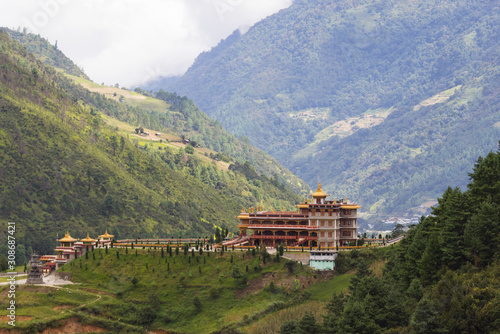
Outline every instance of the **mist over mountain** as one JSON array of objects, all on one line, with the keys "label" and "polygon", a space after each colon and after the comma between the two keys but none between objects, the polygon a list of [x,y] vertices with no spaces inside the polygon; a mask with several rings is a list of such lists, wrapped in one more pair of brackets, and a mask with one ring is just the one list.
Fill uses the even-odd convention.
[{"label": "mist over mountain", "polygon": [[249,138],[252,143],[268,152],[312,186],[320,179],[335,196],[347,196],[359,202],[373,214],[424,213],[420,206],[437,197],[449,185],[465,187],[473,160],[495,148],[500,135],[498,57],[499,51],[499,6],[495,1],[415,1],[406,3],[367,0],[354,2],[300,1],[256,24],[245,35],[235,32],[209,52],[202,53],[184,76],[160,80],[150,86],[155,89],[161,88],[187,95],[205,112],[218,120],[232,133]]}]

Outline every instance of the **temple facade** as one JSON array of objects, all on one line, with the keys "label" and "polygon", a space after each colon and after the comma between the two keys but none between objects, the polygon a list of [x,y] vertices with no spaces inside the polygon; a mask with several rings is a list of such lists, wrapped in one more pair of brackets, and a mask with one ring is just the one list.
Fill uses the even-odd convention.
[{"label": "temple facade", "polygon": [[240,235],[249,237],[250,245],[258,245],[275,246],[281,244],[288,246],[320,247],[325,249],[340,246],[346,246],[349,242],[357,240],[357,210],[361,207],[356,204],[350,203],[346,199],[326,201],[327,194],[322,191],[320,183],[316,192],[311,195],[312,199],[307,200],[297,205],[298,211],[264,211],[251,208],[246,212],[242,211],[237,217],[240,221]]}]

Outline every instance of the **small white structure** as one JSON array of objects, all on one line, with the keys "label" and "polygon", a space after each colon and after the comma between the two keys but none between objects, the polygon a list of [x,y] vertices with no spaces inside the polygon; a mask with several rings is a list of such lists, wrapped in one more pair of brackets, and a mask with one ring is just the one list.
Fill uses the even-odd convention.
[{"label": "small white structure", "polygon": [[334,270],[335,266],[335,260],[337,256],[337,251],[328,251],[318,250],[316,251],[310,251],[309,266],[315,269],[320,270]]}]

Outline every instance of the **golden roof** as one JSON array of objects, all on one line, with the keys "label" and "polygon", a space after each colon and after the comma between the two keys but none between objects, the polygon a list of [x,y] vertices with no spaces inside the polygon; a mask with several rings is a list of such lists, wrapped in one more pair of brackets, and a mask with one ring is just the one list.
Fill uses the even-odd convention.
[{"label": "golden roof", "polygon": [[101,235],[98,236],[101,238],[111,238],[115,236],[113,235],[108,234],[107,229],[106,230],[105,234]]},{"label": "golden roof", "polygon": [[354,204],[352,205],[341,205],[341,208],[344,209],[360,209],[361,207],[361,206]]},{"label": "golden roof", "polygon": [[83,239],[80,239],[80,241],[85,242],[95,242],[96,240],[89,237],[89,235],[87,232],[87,237]]},{"label": "golden roof", "polygon": [[323,198],[328,196],[328,194],[324,193],[321,188],[321,183],[319,183],[318,186],[318,188],[316,192],[311,195],[312,197],[317,198]]},{"label": "golden roof", "polygon": [[58,240],[60,242],[74,242],[78,240],[73,238],[72,238],[69,233],[68,230],[63,238]]}]

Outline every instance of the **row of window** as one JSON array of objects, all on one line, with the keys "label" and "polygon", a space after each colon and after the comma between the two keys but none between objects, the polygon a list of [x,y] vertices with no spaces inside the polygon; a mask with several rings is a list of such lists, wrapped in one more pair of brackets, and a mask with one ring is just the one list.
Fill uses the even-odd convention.
[{"label": "row of window", "polygon": [[[332,238],[333,236],[333,232],[331,231],[326,232],[322,231],[320,233],[320,237],[323,238],[325,238],[326,235],[328,238]],[[338,235],[337,236],[338,238]]]},{"label": "row of window", "polygon": [[[326,213],[329,216],[337,216],[341,213],[339,212],[321,212],[317,211],[313,213],[313,215],[318,216],[325,216]],[[356,210],[352,209],[343,209],[342,211],[342,215],[351,215],[356,213]]]},{"label": "row of window", "polygon": [[[318,225],[322,227],[333,227],[337,228],[339,226],[332,221],[334,220],[320,220],[314,221],[313,219],[312,224],[312,226],[318,226]],[[354,226],[355,224],[355,220],[349,220],[345,221],[341,221],[343,222],[339,225],[342,226]]]}]

